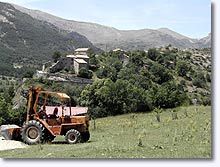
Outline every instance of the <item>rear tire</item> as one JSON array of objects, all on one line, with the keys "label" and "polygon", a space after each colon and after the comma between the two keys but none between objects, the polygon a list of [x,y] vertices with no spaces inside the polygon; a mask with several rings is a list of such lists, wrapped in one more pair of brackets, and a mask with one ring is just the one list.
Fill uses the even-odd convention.
[{"label": "rear tire", "polygon": [[80,142],[81,137],[80,132],[74,129],[72,129],[68,131],[65,136],[65,140],[66,140],[68,144],[75,144],[79,142]]},{"label": "rear tire", "polygon": [[35,120],[32,120],[28,122],[24,124],[24,125],[21,130],[21,137],[23,141],[27,144],[31,144],[42,143],[44,139],[44,131],[45,129],[41,123]]}]

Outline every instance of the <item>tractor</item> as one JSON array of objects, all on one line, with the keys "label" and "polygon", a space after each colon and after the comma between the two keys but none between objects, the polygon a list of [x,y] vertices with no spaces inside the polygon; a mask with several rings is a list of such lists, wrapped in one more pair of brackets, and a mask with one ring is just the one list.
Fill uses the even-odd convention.
[{"label": "tractor", "polygon": [[[90,137],[89,128],[89,117],[87,113],[88,107],[71,107],[71,98],[67,94],[59,92],[44,91],[38,88],[31,87],[29,90],[27,108],[26,118],[25,122],[22,127],[15,127],[4,130],[3,136],[8,139],[17,140],[21,140],[27,144],[33,144],[49,142],[53,141],[57,135],[61,135],[65,136],[66,143],[73,144],[80,142],[84,142],[88,141]],[[56,106],[50,106],[54,104]]]}]

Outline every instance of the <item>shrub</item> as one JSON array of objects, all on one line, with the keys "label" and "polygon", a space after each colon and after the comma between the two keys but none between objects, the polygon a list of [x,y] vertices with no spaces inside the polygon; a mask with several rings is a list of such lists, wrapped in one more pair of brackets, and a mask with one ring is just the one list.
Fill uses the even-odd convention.
[{"label": "shrub", "polygon": [[185,101],[188,101],[188,98],[181,85],[177,85],[174,81],[170,81],[170,82],[163,83],[162,85],[158,87],[158,89],[155,93],[154,105],[163,108],[173,108],[181,105],[187,102]]},{"label": "shrub", "polygon": [[91,79],[92,77],[92,71],[88,70],[85,68],[81,68],[79,71],[78,77],[86,78]]},{"label": "shrub", "polygon": [[22,78],[33,78],[34,72],[35,71],[29,70],[24,73],[23,74]]},{"label": "shrub", "polygon": [[[103,79],[93,83],[93,85],[87,86],[85,90],[82,91],[81,96],[79,102],[80,100],[81,105],[88,106],[90,107],[92,112],[98,112],[95,114],[99,117],[101,117],[109,115],[115,115],[134,112],[143,111],[148,111],[152,110],[151,100],[148,96],[144,89],[137,87],[134,85],[129,83],[129,81],[122,80],[118,80],[114,82],[109,79]],[[99,108],[101,108],[103,113],[99,113],[98,107]]]}]

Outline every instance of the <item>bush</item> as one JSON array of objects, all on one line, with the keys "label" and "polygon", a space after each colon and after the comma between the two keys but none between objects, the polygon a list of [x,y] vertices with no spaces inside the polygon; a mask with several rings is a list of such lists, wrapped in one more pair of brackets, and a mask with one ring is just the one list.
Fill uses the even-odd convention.
[{"label": "bush", "polygon": [[88,70],[85,68],[81,68],[79,71],[78,77],[86,78],[91,79],[92,77],[92,71]]},{"label": "bush", "polygon": [[24,73],[23,74],[22,78],[33,78],[34,72],[35,71],[29,70]]},{"label": "bush", "polygon": [[201,101],[202,99],[202,104],[205,106],[211,106],[211,97],[207,97],[206,96],[202,97]]},{"label": "bush", "polygon": [[179,61],[177,64],[176,69],[179,76],[183,76],[181,77],[187,76],[187,74],[191,69],[191,68],[187,62],[185,61]]},{"label": "bush", "polygon": [[183,90],[183,88],[181,85],[177,85],[174,81],[170,81],[172,82],[167,82],[162,84],[162,85],[158,87],[158,89],[153,96],[155,96],[154,101],[154,105],[161,108],[173,108],[181,105],[185,103],[189,100],[186,94]]},{"label": "bush", "polygon": [[[93,83],[93,85],[91,85],[87,86],[85,90],[82,91],[81,96],[79,102],[80,100],[81,105],[87,106],[90,107],[91,111],[96,112],[97,117],[101,117],[111,115],[117,115],[127,113],[142,111],[148,111],[152,110],[152,106],[150,97],[148,97],[148,95],[145,91],[144,89],[134,86],[136,85],[131,84],[127,81],[123,80],[118,80],[114,82],[109,79],[103,79]],[[103,113],[99,113],[97,107],[101,108]]]},{"label": "bush", "polygon": [[152,74],[152,80],[157,83],[160,84],[161,84],[168,81],[173,79],[173,77],[168,69],[157,63],[155,63],[151,66],[150,71]]},{"label": "bush", "polygon": [[158,52],[156,48],[153,48],[148,50],[148,54],[147,55],[149,59],[150,57],[150,59],[155,61],[156,59],[157,61],[157,57],[158,57],[160,53]]},{"label": "bush", "polygon": [[201,88],[206,88],[207,84],[206,85],[206,80],[203,73],[199,73],[194,77],[193,84],[193,85],[198,87]]}]

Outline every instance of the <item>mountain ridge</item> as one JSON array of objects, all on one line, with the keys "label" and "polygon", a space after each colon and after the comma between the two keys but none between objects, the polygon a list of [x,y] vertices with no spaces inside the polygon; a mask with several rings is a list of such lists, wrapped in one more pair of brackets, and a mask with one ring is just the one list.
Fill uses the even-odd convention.
[{"label": "mountain ridge", "polygon": [[151,29],[146,28],[137,30],[120,30],[113,27],[102,25],[96,23],[92,23],[80,21],[68,20],[62,18],[39,10],[28,9],[14,4],[14,7],[22,12],[26,13],[36,19],[45,21],[50,23],[61,29],[68,31],[74,31],[79,33],[88,38],[88,40],[92,42],[95,46],[104,50],[110,50],[116,48],[121,48],[127,50],[135,50],[137,49],[144,50],[148,49],[152,47],[159,47],[170,44],[176,47],[181,48],[192,48],[211,47],[211,38],[203,44],[204,40],[201,40],[207,37],[199,39],[190,38],[167,28]]}]

